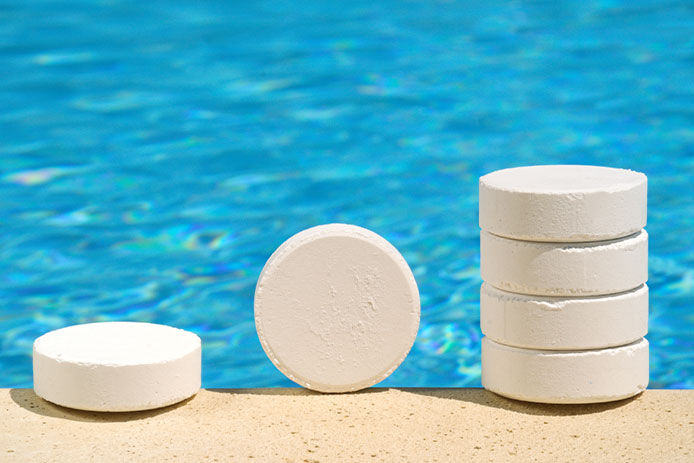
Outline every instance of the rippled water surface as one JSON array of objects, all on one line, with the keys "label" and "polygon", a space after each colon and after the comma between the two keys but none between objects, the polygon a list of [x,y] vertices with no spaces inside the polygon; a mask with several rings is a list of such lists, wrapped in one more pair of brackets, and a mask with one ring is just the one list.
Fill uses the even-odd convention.
[{"label": "rippled water surface", "polygon": [[634,168],[649,175],[651,387],[694,388],[694,201],[694,10],[690,1],[512,2],[436,1],[350,1],[337,8],[330,2],[128,2],[0,1],[0,380],[0,386],[31,386],[31,346],[35,336],[74,323],[127,319],[169,324],[192,330],[204,339],[204,386],[274,386],[291,384],[267,360],[256,337],[252,315],[253,286],[266,259],[282,241],[303,228],[326,222],[353,222],[382,234],[400,249],[415,272],[422,296],[422,322],[416,344],[406,362],[383,384],[418,386],[480,386],[479,259],[476,178],[499,167],[543,163],[584,163]]}]

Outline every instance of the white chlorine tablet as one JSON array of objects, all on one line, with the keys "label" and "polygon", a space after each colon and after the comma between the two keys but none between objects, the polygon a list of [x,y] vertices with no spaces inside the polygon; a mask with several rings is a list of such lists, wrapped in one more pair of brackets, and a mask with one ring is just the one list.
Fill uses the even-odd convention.
[{"label": "white chlorine tablet", "polygon": [[34,389],[37,395],[56,404],[77,409],[97,411],[133,411],[151,409],[170,405],[190,397],[199,391],[201,383],[201,342],[199,337],[193,333],[167,326],[147,323],[127,322],[104,322],[71,326],[50,332],[35,340],[33,354]]},{"label": "white chlorine tablet", "polygon": [[527,294],[565,296],[610,294],[632,289],[646,282],[648,275],[648,234],[643,230],[636,234],[613,240],[583,243],[550,243],[519,241],[500,237],[484,231],[480,235],[480,267],[482,279],[497,288],[512,292]]},{"label": "white chlorine tablet", "polygon": [[567,242],[605,240],[633,234],[645,226],[647,205],[647,179],[644,174],[628,170],[604,167],[573,165],[546,165],[513,168],[496,171],[481,177],[479,183],[479,223],[481,228],[498,235],[522,240]]},{"label": "white chlorine tablet", "polygon": [[502,291],[484,282],[480,291],[480,322],[482,332],[489,338],[499,343],[511,346],[535,349],[564,350],[596,349],[627,344],[644,337],[648,329],[648,287],[644,284],[633,290],[615,294],[598,296],[570,297],[532,296]]},{"label": "white chlorine tablet", "polygon": [[643,339],[624,346],[597,350],[571,351],[529,350],[506,346],[492,341],[485,337],[482,341],[482,384],[488,390],[510,398],[534,402],[555,403],[587,403],[604,402],[622,399],[636,395],[646,389],[649,378],[649,356],[648,342]]},{"label": "white chlorine tablet", "polygon": [[411,271],[404,259],[394,247],[379,235],[360,227],[342,224],[331,224],[316,227],[300,232],[281,245],[269,259],[262,271],[255,291],[255,322],[262,347],[275,366],[291,380],[305,387],[324,392],[342,392],[358,390],[372,385],[388,377],[405,358],[414,342],[419,324],[420,304],[417,286]]}]

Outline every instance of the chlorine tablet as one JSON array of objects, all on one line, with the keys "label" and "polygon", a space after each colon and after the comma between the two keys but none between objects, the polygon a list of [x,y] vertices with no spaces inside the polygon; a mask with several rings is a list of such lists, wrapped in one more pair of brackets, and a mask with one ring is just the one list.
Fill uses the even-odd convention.
[{"label": "chlorine tablet", "polygon": [[648,287],[644,284],[633,290],[615,294],[597,296],[569,297],[535,296],[512,293],[500,290],[484,282],[480,291],[480,323],[482,332],[493,341],[510,346],[535,349],[566,350],[597,349],[628,344],[641,338],[648,332]]},{"label": "chlorine tablet", "polygon": [[410,268],[397,250],[379,235],[360,227],[343,224],[328,224],[302,231],[282,244],[269,259],[262,271],[255,291],[255,319],[258,335],[263,348],[274,365],[291,380],[307,388],[323,392],[342,392],[358,390],[372,385],[388,377],[405,358],[414,342],[419,325],[420,303],[417,286]]},{"label": "chlorine tablet", "polygon": [[34,389],[37,395],[55,404],[77,409],[97,411],[133,411],[151,409],[170,405],[191,397],[199,390],[201,383],[201,342],[199,337],[193,333],[167,326],[147,323],[129,322],[104,322],[71,326],[50,332],[36,339],[33,350]]},{"label": "chlorine tablet", "polygon": [[557,243],[520,241],[501,237],[482,231],[480,237],[480,267],[482,279],[493,286],[511,292],[526,294],[563,296],[608,294],[630,290],[646,282],[648,277],[648,234],[643,230],[636,234],[613,240],[583,243]]},{"label": "chlorine tablet", "polygon": [[482,341],[482,384],[488,390],[507,397],[525,401],[551,403],[584,403],[605,402],[623,399],[636,395],[646,389],[649,378],[649,348],[647,340],[642,339],[624,346],[597,350],[569,351],[533,350],[506,346],[495,342],[485,337]]},{"label": "chlorine tablet", "polygon": [[647,179],[644,174],[629,170],[605,167],[574,165],[543,165],[513,168],[496,171],[481,177],[479,181],[479,223],[481,228],[497,235],[517,239],[534,241],[574,242],[612,239],[635,233],[646,225],[647,193]]}]

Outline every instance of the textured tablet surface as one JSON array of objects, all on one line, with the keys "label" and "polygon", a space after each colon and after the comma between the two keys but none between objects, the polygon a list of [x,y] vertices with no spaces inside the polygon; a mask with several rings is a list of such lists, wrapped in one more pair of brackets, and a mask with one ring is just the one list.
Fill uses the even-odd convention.
[{"label": "textured tablet surface", "polygon": [[311,228],[294,236],[280,246],[267,262],[258,281],[255,297],[255,316],[258,333],[263,348],[276,367],[292,380],[308,388],[325,392],[342,392],[362,389],[385,379],[404,359],[413,344],[419,324],[420,308],[417,285],[407,263],[395,248],[375,233],[353,225],[331,224]]},{"label": "textured tablet surface", "polygon": [[644,174],[633,171],[606,167],[575,165],[539,165],[499,170],[481,177],[479,183],[479,223],[481,228],[495,234],[511,238],[532,241],[551,241],[564,242],[591,241],[611,239],[635,233],[646,225],[647,191],[647,180]]}]

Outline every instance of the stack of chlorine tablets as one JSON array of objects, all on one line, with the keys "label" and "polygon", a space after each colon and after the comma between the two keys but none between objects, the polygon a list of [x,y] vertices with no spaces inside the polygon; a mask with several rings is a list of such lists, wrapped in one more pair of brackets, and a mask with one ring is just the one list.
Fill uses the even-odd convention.
[{"label": "stack of chlorine tablets", "polygon": [[482,284],[480,298],[481,328],[486,337],[482,341],[482,383],[486,389],[507,397],[534,402],[559,403],[586,403],[618,400],[638,394],[646,388],[649,374],[648,343],[643,337],[647,333],[648,310],[647,266],[648,254],[648,236],[645,230],[647,180],[645,175],[634,171],[603,167],[555,165],[512,168],[494,172],[479,178],[481,240],[480,244]]},{"label": "stack of chlorine tablets", "polygon": [[201,386],[201,342],[198,336],[190,332],[163,325],[134,322],[104,322],[70,326],[47,333],[36,339],[33,351],[34,390],[39,397],[59,405],[82,410],[111,412],[147,410],[173,404],[195,395]]},{"label": "stack of chlorine tablets", "polygon": [[255,319],[258,335],[263,348],[274,365],[291,380],[307,388],[322,392],[348,392],[368,387],[388,377],[405,358],[413,344],[418,330],[420,315],[420,299],[415,279],[404,258],[387,240],[366,229],[348,224],[327,224],[305,230],[288,239],[272,255],[261,272],[255,292]]}]

